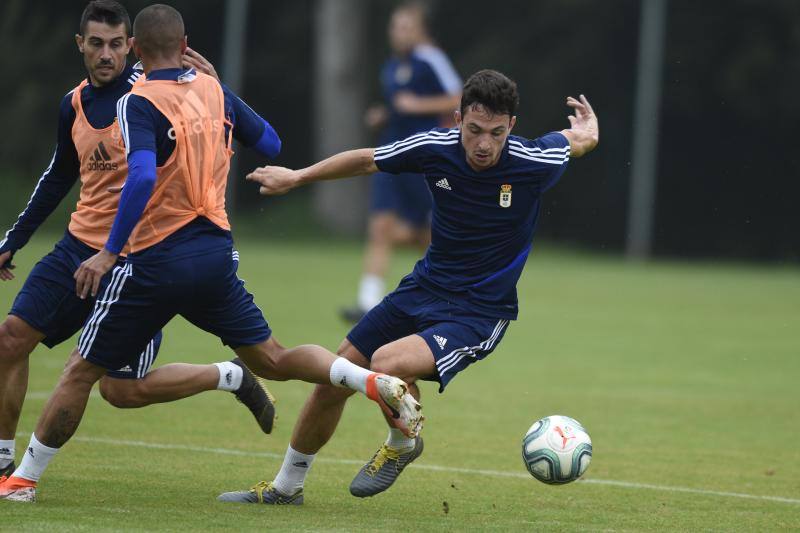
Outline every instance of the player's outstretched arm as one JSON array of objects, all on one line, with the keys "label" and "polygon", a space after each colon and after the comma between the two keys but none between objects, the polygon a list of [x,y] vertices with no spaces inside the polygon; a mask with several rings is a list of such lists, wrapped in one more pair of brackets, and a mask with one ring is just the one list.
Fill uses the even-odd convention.
[{"label": "player's outstretched arm", "polygon": [[304,169],[294,170],[282,167],[270,166],[260,167],[247,175],[247,179],[260,184],[260,194],[269,196],[281,195],[298,186],[318,181],[338,179],[376,173],[378,169],[374,160],[374,149],[368,148],[343,152],[335,155]]},{"label": "player's outstretched arm", "polygon": [[567,117],[571,124],[571,128],[566,130],[561,130],[570,143],[570,157],[580,157],[593,150],[597,145],[599,141],[599,129],[597,117],[588,101],[584,95],[580,95],[578,100],[572,97],[567,97],[566,105],[574,109],[574,114]]}]

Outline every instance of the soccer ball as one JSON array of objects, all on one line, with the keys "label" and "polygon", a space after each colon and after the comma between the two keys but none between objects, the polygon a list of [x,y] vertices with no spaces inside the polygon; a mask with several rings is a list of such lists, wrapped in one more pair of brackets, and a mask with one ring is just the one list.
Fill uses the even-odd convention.
[{"label": "soccer ball", "polygon": [[566,484],[579,478],[589,466],[592,455],[592,446],[590,436],[578,421],[565,416],[555,415],[542,418],[534,423],[523,438],[522,447],[522,458],[531,475],[546,484]]}]

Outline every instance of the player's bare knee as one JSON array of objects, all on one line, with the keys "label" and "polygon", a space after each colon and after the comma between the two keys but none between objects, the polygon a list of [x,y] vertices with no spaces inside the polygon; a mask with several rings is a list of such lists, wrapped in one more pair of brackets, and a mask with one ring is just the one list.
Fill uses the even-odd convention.
[{"label": "player's bare knee", "polygon": [[27,326],[15,317],[11,316],[0,324],[0,361],[6,363],[20,361],[27,357],[39,341],[35,334],[35,330]]},{"label": "player's bare knee", "polygon": [[105,401],[114,407],[124,409],[141,407],[147,405],[145,386],[143,380],[129,380],[113,379],[105,377],[100,380],[99,388],[101,395]]},{"label": "player's bare knee", "polygon": [[371,359],[370,365],[370,369],[375,372],[392,375],[396,375],[397,369],[396,360],[393,349],[388,345],[382,347],[375,351]]},{"label": "player's bare knee", "polygon": [[287,379],[281,371],[281,366],[287,352],[284,347],[271,339],[257,347],[257,351],[236,352],[253,373],[262,378],[277,381],[282,381]]},{"label": "player's bare knee", "polygon": [[342,342],[337,350],[337,355],[346,359],[355,364],[365,368],[370,368],[370,362],[346,337]]},{"label": "player's bare knee", "polygon": [[66,364],[60,380],[60,385],[69,385],[76,388],[91,388],[102,376],[105,370],[83,359],[76,351],[68,360]]}]

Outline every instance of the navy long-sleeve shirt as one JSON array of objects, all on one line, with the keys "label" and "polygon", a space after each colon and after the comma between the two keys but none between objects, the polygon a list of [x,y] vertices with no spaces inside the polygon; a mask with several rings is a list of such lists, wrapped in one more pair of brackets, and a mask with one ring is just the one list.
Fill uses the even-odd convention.
[{"label": "navy long-sleeve shirt", "polygon": [[[56,148],[50,164],[40,178],[29,201],[10,230],[6,232],[5,237],[0,243],[0,253],[7,251],[15,252],[25,246],[31,237],[64,198],[80,176],[80,162],[72,137],[72,130],[76,114],[71,102],[73,96],[71,91],[63,97],[60,105]],[[271,126],[223,84],[226,112],[234,123],[233,136],[246,147],[250,147],[269,158],[275,157],[280,149],[280,140]],[[98,87],[88,84],[81,92],[81,102],[88,121],[96,130],[110,126],[116,118],[116,102],[129,92],[141,72],[128,65],[117,80],[106,86]],[[166,142],[162,148],[171,152]]]}]

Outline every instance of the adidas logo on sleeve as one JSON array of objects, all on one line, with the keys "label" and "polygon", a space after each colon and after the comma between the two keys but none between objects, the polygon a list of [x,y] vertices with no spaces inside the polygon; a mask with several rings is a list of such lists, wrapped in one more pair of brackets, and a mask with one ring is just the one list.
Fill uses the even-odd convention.
[{"label": "adidas logo on sleeve", "polygon": [[446,190],[452,190],[451,185],[450,187],[448,180],[445,178],[441,179],[435,183],[436,186],[442,188]]}]

